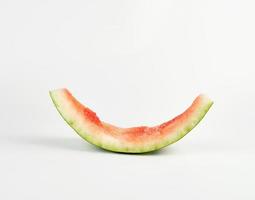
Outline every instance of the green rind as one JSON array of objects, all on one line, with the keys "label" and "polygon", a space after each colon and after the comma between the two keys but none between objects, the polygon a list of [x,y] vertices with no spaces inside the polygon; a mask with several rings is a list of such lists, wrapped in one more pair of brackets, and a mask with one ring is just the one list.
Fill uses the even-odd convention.
[{"label": "green rind", "polygon": [[50,91],[50,96],[55,106],[59,113],[62,117],[72,129],[74,129],[77,134],[88,142],[94,145],[109,151],[115,152],[128,153],[145,153],[155,151],[165,147],[176,142],[182,138],[189,133],[192,129],[198,125],[201,120],[202,120],[213,104],[213,103],[214,102],[210,101],[206,104],[198,111],[198,115],[194,116],[194,119],[183,128],[175,133],[171,134],[173,135],[167,139],[162,139],[161,141],[154,144],[148,145],[144,145],[140,146],[140,145],[130,147],[130,146],[123,144],[123,145],[107,143],[94,136],[94,137],[88,134],[83,130],[79,128],[75,121],[76,120],[68,119],[68,118],[62,111],[52,91]]}]

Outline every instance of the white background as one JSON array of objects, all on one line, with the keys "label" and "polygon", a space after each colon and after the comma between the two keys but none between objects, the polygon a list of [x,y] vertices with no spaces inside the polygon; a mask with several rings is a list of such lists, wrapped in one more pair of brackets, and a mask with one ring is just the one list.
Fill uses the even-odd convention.
[{"label": "white background", "polygon": [[[0,199],[6,200],[21,199],[29,200],[62,199],[109,199],[113,200],[138,199],[215,199],[248,200],[255,199],[254,183],[255,175],[255,133],[254,129],[255,111],[255,24],[254,1],[242,0],[172,0],[168,1],[134,0],[129,1],[119,0],[48,1],[38,0],[0,0],[0,88],[1,92],[0,141]],[[215,104],[200,125],[182,140],[173,145],[153,154],[137,155],[116,154],[98,150],[81,139],[64,122],[54,108],[48,94],[49,89],[68,87],[78,99],[97,112],[102,120],[124,127],[142,125],[154,125],[170,119],[184,110],[200,92],[206,93],[214,100]]]}]

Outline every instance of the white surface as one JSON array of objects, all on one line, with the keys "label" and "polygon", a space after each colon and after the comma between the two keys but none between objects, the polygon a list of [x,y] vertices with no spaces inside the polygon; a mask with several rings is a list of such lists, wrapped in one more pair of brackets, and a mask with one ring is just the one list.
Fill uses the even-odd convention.
[{"label": "white surface", "polygon": [[[184,0],[178,1],[129,1],[117,0],[101,1],[35,1],[1,0],[0,5],[0,88],[1,92],[0,169],[0,199],[8,200],[19,199],[77,199],[123,199],[213,199],[250,200],[255,199],[254,185],[255,173],[255,148],[254,141],[255,97],[254,60],[255,50],[254,1],[239,0],[193,1]],[[80,139],[63,121],[54,108],[48,95],[48,90],[59,87],[68,87],[83,102],[97,112],[103,120],[122,126],[151,125],[160,123],[182,112],[199,92],[207,93],[216,103],[200,125],[181,141],[155,154],[141,155],[114,154],[98,150]]]}]

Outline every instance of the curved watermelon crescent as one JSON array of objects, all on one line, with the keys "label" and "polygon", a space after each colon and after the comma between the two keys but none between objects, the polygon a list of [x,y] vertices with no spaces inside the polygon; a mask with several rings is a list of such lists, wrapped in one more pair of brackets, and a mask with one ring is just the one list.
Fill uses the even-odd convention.
[{"label": "curved watermelon crescent", "polygon": [[56,90],[50,91],[50,95],[58,111],[63,118],[80,136],[90,143],[107,150],[116,152],[133,153],[143,153],[157,150],[173,143],[177,141],[183,137],[197,125],[201,121],[212,105],[213,103],[209,98],[204,95],[199,95],[188,109],[181,114],[169,121],[157,126],[151,127],[144,126],[129,128],[120,128],[104,122],[99,119],[95,113],[76,100],[67,89],[58,89]]}]

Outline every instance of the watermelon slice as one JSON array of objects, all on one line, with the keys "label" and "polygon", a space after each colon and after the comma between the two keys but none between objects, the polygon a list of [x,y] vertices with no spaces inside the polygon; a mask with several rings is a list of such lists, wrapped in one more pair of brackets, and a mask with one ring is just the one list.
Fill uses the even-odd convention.
[{"label": "watermelon slice", "polygon": [[58,89],[56,90],[50,91],[50,95],[56,107],[60,114],[69,125],[83,138],[90,143],[107,150],[116,152],[133,153],[143,153],[157,150],[162,148],[177,141],[183,137],[199,123],[213,104],[213,103],[209,98],[204,95],[199,95],[188,109],[184,112],[171,120],[159,125],[151,127],[144,126],[128,128],[121,128],[101,121],[95,113],[87,107],[83,106],[79,101],[75,99],[67,89]]}]

